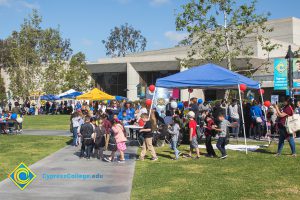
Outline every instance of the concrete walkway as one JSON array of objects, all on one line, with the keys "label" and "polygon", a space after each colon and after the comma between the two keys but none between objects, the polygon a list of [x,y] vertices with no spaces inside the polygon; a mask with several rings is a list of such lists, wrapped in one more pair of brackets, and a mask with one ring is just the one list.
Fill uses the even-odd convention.
[{"label": "concrete walkway", "polygon": [[23,130],[23,133],[21,134],[28,135],[39,135],[56,136],[72,136],[72,133],[68,132],[70,131],[60,130]]},{"label": "concrete walkway", "polygon": [[[38,176],[23,192],[8,179],[0,182],[0,199],[11,200],[46,200],[50,199],[73,200],[78,200],[82,199],[89,200],[103,199],[122,200],[130,199],[131,190],[135,164],[135,158],[137,147],[128,147],[126,155],[127,161],[123,164],[115,162],[111,163],[108,163],[95,159],[88,160],[84,159],[79,159],[78,154],[80,149],[72,146],[68,146],[30,166],[30,169]],[[96,180],[62,179],[48,180],[44,179],[45,174],[99,174],[103,176],[103,178]]]}]

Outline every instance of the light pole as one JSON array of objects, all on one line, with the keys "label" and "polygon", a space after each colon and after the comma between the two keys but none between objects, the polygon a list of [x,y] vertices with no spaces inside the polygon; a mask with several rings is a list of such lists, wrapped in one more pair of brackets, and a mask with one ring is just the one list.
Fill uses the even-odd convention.
[{"label": "light pole", "polygon": [[294,54],[291,49],[291,45],[289,45],[287,55],[286,53],[285,59],[287,59],[288,63],[288,78],[289,82],[288,86],[289,84],[288,90],[289,88],[289,94],[293,101],[294,102],[293,85],[293,62]]}]

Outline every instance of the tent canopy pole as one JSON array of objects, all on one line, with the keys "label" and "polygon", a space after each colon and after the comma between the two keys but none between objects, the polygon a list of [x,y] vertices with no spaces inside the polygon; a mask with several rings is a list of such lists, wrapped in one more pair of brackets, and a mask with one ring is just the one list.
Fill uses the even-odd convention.
[{"label": "tent canopy pole", "polygon": [[247,141],[246,136],[245,125],[244,116],[242,103],[243,103],[242,101],[240,88],[240,84],[238,84],[238,88],[239,94],[240,105],[242,120],[243,130],[244,136],[245,148],[246,154],[248,154]]},{"label": "tent canopy pole", "polygon": [[153,93],[150,109],[149,112],[149,117],[150,119],[151,111],[153,107],[154,100],[156,91],[156,85]]},{"label": "tent canopy pole", "polygon": [[[268,110],[264,110],[265,123],[267,132],[267,136],[268,135],[270,130],[269,129],[267,122],[267,116],[266,111]],[[262,105],[263,107],[264,101],[263,94],[260,92],[259,92],[261,97]],[[269,136],[268,138],[269,146],[271,142],[270,137]],[[259,85],[259,91],[261,89],[261,85]]]}]

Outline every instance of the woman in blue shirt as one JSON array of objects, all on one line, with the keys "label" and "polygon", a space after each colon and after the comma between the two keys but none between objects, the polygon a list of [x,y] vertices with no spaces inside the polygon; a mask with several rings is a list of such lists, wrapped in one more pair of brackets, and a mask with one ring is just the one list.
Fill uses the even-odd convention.
[{"label": "woman in blue shirt", "polygon": [[253,127],[252,129],[254,134],[254,140],[258,136],[259,141],[260,140],[262,129],[263,119],[263,115],[261,107],[259,106],[257,101],[255,100],[254,100],[251,107],[250,112],[251,112],[251,116]]}]

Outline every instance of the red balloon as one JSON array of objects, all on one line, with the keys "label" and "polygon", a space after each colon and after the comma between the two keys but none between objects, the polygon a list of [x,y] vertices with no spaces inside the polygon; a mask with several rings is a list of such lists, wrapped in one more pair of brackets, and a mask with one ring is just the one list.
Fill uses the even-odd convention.
[{"label": "red balloon", "polygon": [[152,100],[151,99],[147,99],[145,103],[146,103],[147,106],[151,106],[152,102]]},{"label": "red balloon", "polygon": [[149,88],[149,89],[152,93],[153,91],[154,93],[155,87],[154,85],[150,85]]},{"label": "red balloon", "polygon": [[269,101],[265,101],[264,104],[266,107],[270,107],[271,106],[271,102]]},{"label": "red balloon", "polygon": [[245,90],[246,92],[247,86],[245,84],[240,84],[240,90],[244,92]]},{"label": "red balloon", "polygon": [[189,93],[192,93],[193,91],[192,87],[191,89],[190,87],[188,90]]},{"label": "red balloon", "polygon": [[265,93],[264,89],[259,89],[258,92],[261,96],[262,95]]}]

